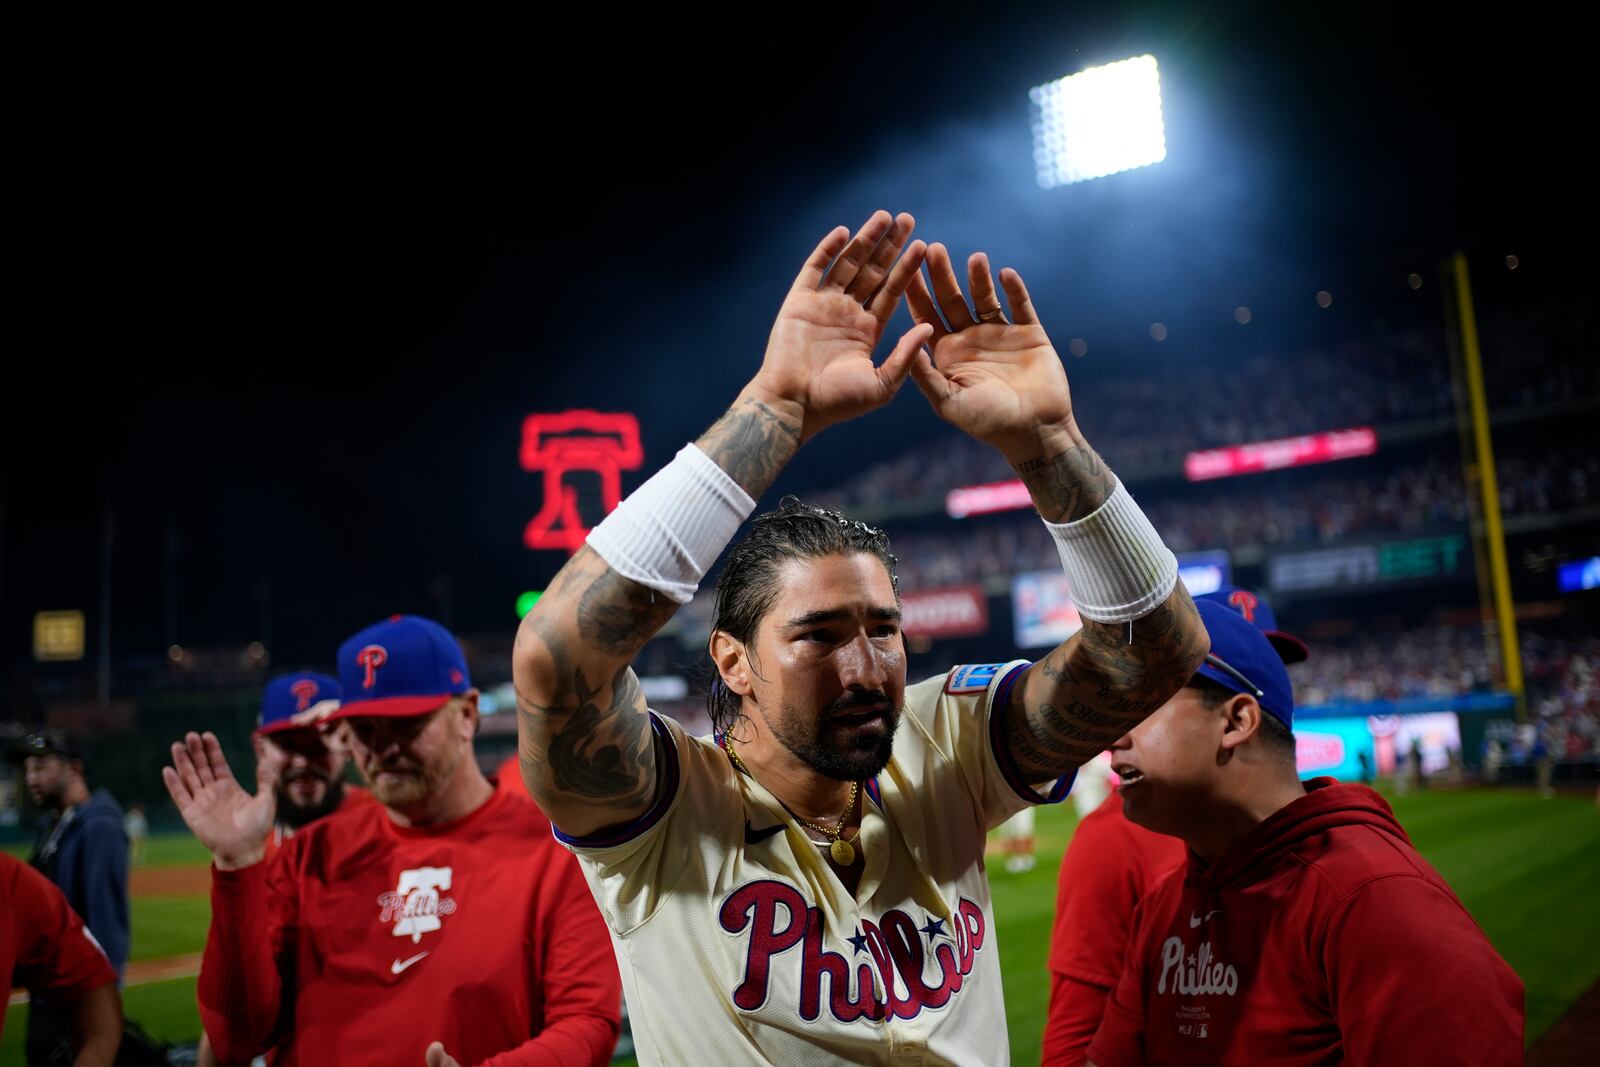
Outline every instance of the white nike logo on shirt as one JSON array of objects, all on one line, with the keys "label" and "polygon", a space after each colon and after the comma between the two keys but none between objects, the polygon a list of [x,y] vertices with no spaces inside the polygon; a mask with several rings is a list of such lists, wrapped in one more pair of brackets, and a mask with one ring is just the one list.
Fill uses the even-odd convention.
[{"label": "white nike logo on shirt", "polygon": [[418,954],[410,958],[403,961],[398,959],[394,960],[391,966],[391,974],[398,975],[411,966],[429,954],[430,950]]},{"label": "white nike logo on shirt", "polygon": [[1211,917],[1221,912],[1221,909],[1216,909],[1208,912],[1203,919],[1192,912],[1189,922],[1191,929],[1198,928],[1204,921],[1208,921]]}]

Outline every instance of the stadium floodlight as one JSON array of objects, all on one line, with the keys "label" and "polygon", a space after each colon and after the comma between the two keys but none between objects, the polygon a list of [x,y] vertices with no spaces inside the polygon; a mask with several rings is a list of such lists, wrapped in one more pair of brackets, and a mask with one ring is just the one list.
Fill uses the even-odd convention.
[{"label": "stadium floodlight", "polygon": [[1084,181],[1160,162],[1167,156],[1156,58],[1148,54],[1083,71],[1029,90],[1034,112],[1034,151],[1038,182],[1044,188]]}]

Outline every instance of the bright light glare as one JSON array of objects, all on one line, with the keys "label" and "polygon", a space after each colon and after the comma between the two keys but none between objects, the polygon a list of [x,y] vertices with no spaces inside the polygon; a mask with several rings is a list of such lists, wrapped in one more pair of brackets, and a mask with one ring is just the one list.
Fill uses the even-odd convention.
[{"label": "bright light glare", "polygon": [[1080,72],[1029,90],[1034,106],[1034,153],[1039,184],[1045,188],[1074,183],[1160,162],[1166,155],[1157,61],[1149,54]]}]

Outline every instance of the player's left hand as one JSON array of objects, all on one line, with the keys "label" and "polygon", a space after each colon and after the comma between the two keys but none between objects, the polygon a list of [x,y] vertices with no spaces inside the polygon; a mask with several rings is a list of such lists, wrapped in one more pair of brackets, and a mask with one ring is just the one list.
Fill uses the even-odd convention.
[{"label": "player's left hand", "polygon": [[441,1042],[434,1042],[427,1047],[425,1054],[425,1061],[426,1067],[461,1067],[458,1061],[449,1055]]},{"label": "player's left hand", "polygon": [[1010,310],[1009,320],[1000,301],[986,255],[977,252],[968,260],[968,278],[973,304],[969,306],[956,277],[947,248],[937,243],[930,245],[926,256],[932,290],[918,271],[905,292],[913,320],[934,328],[931,340],[912,365],[911,376],[939,416],[965,432],[1011,456],[1035,454],[1037,441],[1075,430],[1070,391],[1062,363],[1038,319],[1020,275],[1008,268],[1000,273]]}]

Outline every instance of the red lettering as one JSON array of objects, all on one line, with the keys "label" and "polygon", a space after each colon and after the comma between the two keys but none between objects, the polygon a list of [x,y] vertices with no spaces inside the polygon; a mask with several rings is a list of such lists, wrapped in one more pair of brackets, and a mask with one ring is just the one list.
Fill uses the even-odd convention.
[{"label": "red lettering", "polygon": [[318,687],[317,683],[308,679],[303,679],[293,683],[290,687],[290,691],[296,699],[296,712],[304,712],[309,708],[312,700],[318,693]]},{"label": "red lettering", "polygon": [[[737,934],[747,928],[751,930],[744,978],[734,993],[734,1002],[741,1009],[752,1012],[765,1002],[768,990],[771,958],[793,947],[805,936],[807,919],[806,901],[798,891],[784,884],[772,881],[760,881],[743,886],[728,897],[719,912],[719,921],[723,929]],[[788,911],[788,924],[780,931],[777,927],[777,914],[780,904]]]},{"label": "red lettering", "polygon": [[[865,948],[872,961],[858,963],[824,947],[824,920],[820,908],[808,907],[800,891],[777,881],[760,881],[743,886],[728,896],[719,910],[719,924],[730,934],[750,930],[744,977],[732,995],[735,1005],[748,1012],[761,1008],[768,998],[773,958],[802,943],[798,1012],[807,1022],[819,1019],[823,1006],[823,980],[828,980],[827,1007],[839,1021],[910,1019],[925,1008],[940,1009],[961,989],[985,940],[985,918],[979,905],[963,897],[953,918],[922,927],[898,908],[885,913],[880,925],[864,919],[854,943]],[[930,953],[938,968],[937,984],[929,984],[923,973]],[[787,912],[787,920],[779,920],[779,905]],[[931,948],[924,948],[922,936],[929,936]],[[948,934],[943,929],[944,921],[951,923]]]},{"label": "red lettering", "polygon": [[1255,610],[1259,604],[1259,599],[1251,592],[1244,590],[1234,590],[1228,597],[1229,603],[1238,609],[1247,621],[1255,622]]},{"label": "red lettering", "polygon": [[365,673],[362,685],[364,689],[371,689],[375,686],[376,671],[386,663],[387,657],[386,649],[381,646],[369,645],[360,650],[357,656],[357,662],[365,668]]},{"label": "red lettering", "polygon": [[822,914],[820,908],[810,907],[803,949],[800,994],[800,1015],[809,1022],[820,1016],[822,978],[826,976],[830,982],[829,1006],[833,1015],[841,1021],[849,1022],[861,1018],[881,1020],[885,1014],[883,1005],[876,996],[872,967],[864,961],[856,970],[856,994],[852,999],[849,981],[850,963],[841,954],[822,949],[823,931]]}]

